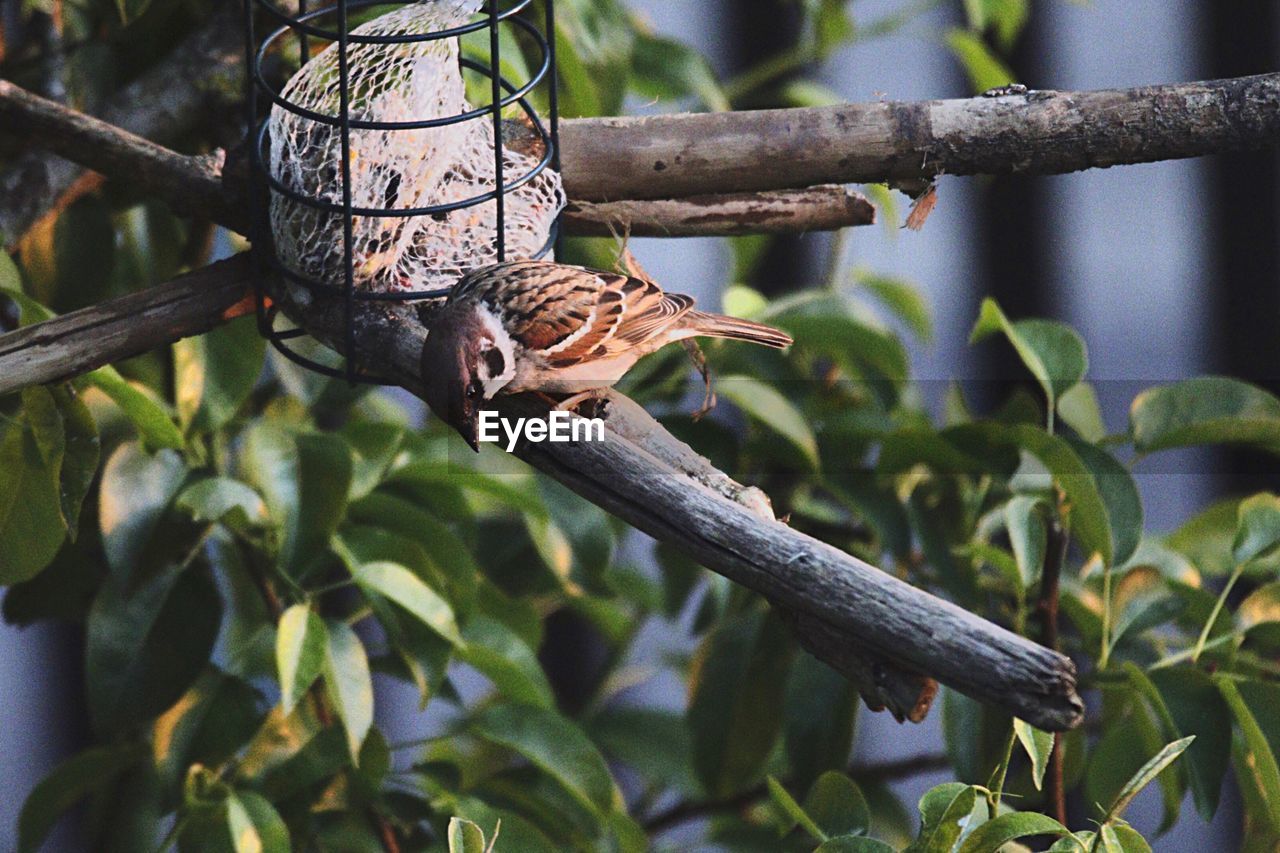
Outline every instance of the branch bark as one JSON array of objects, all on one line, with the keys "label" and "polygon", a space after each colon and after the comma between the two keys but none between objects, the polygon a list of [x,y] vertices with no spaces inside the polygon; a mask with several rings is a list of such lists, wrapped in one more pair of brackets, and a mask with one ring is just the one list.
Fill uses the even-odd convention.
[{"label": "branch bark", "polygon": [[[180,214],[196,214],[241,233],[248,232],[247,164],[241,157],[228,169],[223,152],[193,156],[179,154],[128,131],[40,97],[9,82],[0,79],[0,116],[12,130],[23,133],[29,142],[104,175],[128,181],[136,190],[165,202]],[[830,230],[874,222],[874,209],[861,195],[842,187],[824,186],[762,193],[725,192],[694,198],[641,200],[607,203],[575,203],[566,213],[564,224],[567,233],[606,235],[627,230],[635,236],[720,236],[740,234]],[[32,199],[42,198],[39,185],[20,190]]]},{"label": "branch bark", "polygon": [[[516,454],[588,499],[657,538],[677,545],[704,565],[758,591],[782,608],[806,647],[850,678],[872,707],[887,707],[900,718],[917,720],[925,714],[936,688],[925,673],[980,699],[998,704],[1043,729],[1058,730],[1076,725],[1082,713],[1070,660],[915,588],[867,564],[775,521],[764,494],[734,482],[669,434],[641,408],[616,394],[611,400],[605,442],[521,445]],[[32,362],[47,366],[59,364],[58,350],[95,351],[99,342],[108,341],[117,359],[139,343],[139,336],[123,333],[126,327],[166,325],[161,316],[146,316],[108,304],[61,317],[50,335],[43,324],[13,334],[47,352]],[[425,331],[406,307],[358,305],[359,358],[415,393],[419,392],[418,362]],[[212,292],[225,313],[243,292],[249,269],[242,258],[213,266],[213,274],[189,276],[167,287],[173,314],[194,310],[191,300]],[[284,300],[293,318],[330,345],[342,344],[341,302],[317,298],[304,311]],[[545,416],[546,408],[536,401],[516,398],[501,403],[508,416]],[[0,366],[9,364],[28,347],[19,345],[0,355]],[[7,369],[0,369],[0,390],[14,386]],[[77,360],[76,372],[93,366],[96,356]]]},{"label": "branch bark", "polygon": [[1031,91],[1023,95],[914,102],[882,102],[795,109],[569,120],[562,123],[562,162],[567,192],[575,199],[602,200],[765,190],[829,183],[877,182],[948,175],[995,174],[1058,174],[1093,168],[1267,148],[1280,144],[1280,73],[1233,79],[1085,92]]},{"label": "branch bark", "polygon": [[[1075,667],[1069,658],[1019,636],[774,520],[762,492],[739,485],[669,434],[643,409],[615,392],[609,398],[605,441],[518,444],[515,455],[638,529],[680,548],[706,567],[760,593],[778,605],[828,627],[812,634],[823,646],[872,654],[865,666],[875,682],[916,680],[916,702],[928,708],[930,685],[917,674],[925,673],[975,698],[1001,706],[1038,727],[1052,731],[1071,729],[1083,719],[1083,705],[1075,690]],[[361,306],[355,319],[361,332],[356,346],[361,363],[377,366],[384,376],[418,395],[421,391],[419,359],[426,332],[403,306]],[[343,339],[343,302],[332,299],[313,299],[302,309],[278,293],[290,317],[326,344],[340,350]],[[537,399],[501,397],[497,407],[506,417],[546,417],[547,405]],[[872,691],[873,706],[898,695],[897,690]],[[904,718],[917,709],[915,703],[894,710]]]},{"label": "branch bark", "polygon": [[209,330],[234,317],[252,310],[249,255],[245,254],[200,269],[162,285],[111,300],[0,336],[0,395],[28,386],[63,380]]}]

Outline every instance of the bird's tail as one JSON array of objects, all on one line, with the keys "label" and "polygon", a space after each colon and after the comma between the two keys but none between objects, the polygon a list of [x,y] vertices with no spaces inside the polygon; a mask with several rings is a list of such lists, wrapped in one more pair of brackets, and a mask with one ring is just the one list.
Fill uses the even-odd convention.
[{"label": "bird's tail", "polygon": [[786,348],[793,343],[792,337],[778,329],[751,321],[719,314],[691,310],[686,316],[687,327],[692,329],[697,335],[747,341],[778,349]]}]

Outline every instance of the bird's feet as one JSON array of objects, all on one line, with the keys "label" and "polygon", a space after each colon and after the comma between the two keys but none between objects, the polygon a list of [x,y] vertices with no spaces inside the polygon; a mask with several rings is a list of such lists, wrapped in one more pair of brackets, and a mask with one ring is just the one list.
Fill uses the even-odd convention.
[{"label": "bird's feet", "polygon": [[712,410],[717,405],[717,398],[713,388],[710,370],[705,355],[694,338],[685,338],[681,342],[704,382],[704,398],[700,407],[691,414],[692,418],[695,422],[699,420]]},{"label": "bird's feet", "polygon": [[608,388],[595,388],[572,395],[554,404],[554,410],[574,412],[585,417],[602,417],[607,403],[606,396],[608,392]]}]

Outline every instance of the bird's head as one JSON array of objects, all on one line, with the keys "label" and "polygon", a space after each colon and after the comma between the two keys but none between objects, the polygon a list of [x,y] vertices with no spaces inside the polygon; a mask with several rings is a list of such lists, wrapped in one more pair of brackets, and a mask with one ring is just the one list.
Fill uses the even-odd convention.
[{"label": "bird's head", "polygon": [[482,406],[513,374],[510,345],[495,322],[481,306],[461,303],[447,306],[434,316],[422,354],[421,373],[424,385],[424,398],[434,413],[453,428],[478,452],[478,420]]}]

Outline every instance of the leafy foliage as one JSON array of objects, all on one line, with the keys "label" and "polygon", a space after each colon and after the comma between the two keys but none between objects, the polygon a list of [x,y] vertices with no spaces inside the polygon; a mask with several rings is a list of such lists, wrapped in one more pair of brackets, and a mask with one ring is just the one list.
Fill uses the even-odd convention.
[{"label": "leafy foliage", "polygon": [[[1042,813],[1055,738],[950,691],[941,704],[952,780],[924,793],[915,820],[879,777],[851,761],[859,699],[847,681],[803,651],[766,603],[659,545],[660,575],[633,565],[622,527],[598,509],[492,450],[476,457],[396,393],[346,388],[267,354],[247,320],[77,380],[0,399],[0,579],[8,621],[69,620],[84,628],[87,704],[96,744],[65,761],[28,795],[17,830],[19,850],[37,850],[61,815],[81,803],[93,849],[381,850],[390,836],[403,850],[644,850],[686,817],[707,818],[690,831],[727,850],[990,851],[1034,838],[1056,850],[1149,850],[1122,816],[1138,790],[1155,785],[1171,827],[1187,791],[1206,820],[1217,812],[1223,780],[1232,772],[1245,802],[1251,850],[1280,844],[1280,702],[1275,655],[1280,646],[1280,499],[1270,494],[1235,497],[1209,508],[1166,537],[1148,534],[1129,463],[1169,449],[1226,443],[1280,451],[1280,399],[1230,377],[1195,378],[1139,393],[1124,434],[1107,436],[1080,335],[1056,321],[1007,317],[994,301],[983,303],[973,339],[1004,338],[1026,370],[1029,385],[996,410],[976,416],[957,387],[937,417],[911,384],[905,334],[929,338],[929,310],[911,284],[859,270],[792,297],[772,300],[740,283],[725,295],[727,310],[783,326],[797,341],[786,356],[725,343],[709,346],[724,404],[695,424],[682,408],[692,385],[680,352],[660,352],[636,368],[624,386],[682,438],[733,475],[764,487],[794,527],[886,567],[1015,631],[1038,636],[1046,564],[1060,554],[1064,643],[1096,690],[1088,733],[1060,737],[1065,785],[1095,823],[1073,831]],[[914,19],[915,3],[877,21],[839,0],[802,0],[803,35],[795,49],[725,82],[687,45],[651,33],[616,0],[562,0],[556,11],[564,114],[613,114],[632,97],[711,109],[829,102],[831,93],[795,74],[855,41],[890,33]],[[116,190],[81,200],[22,240],[18,265],[0,253],[0,308],[23,324],[155,281],[199,260],[200,230]],[[100,0],[64,5],[66,34],[81,42],[67,70],[73,99],[94,100],[160,55],[157,30],[189,28],[212,4]],[[1028,15],[1026,0],[964,0],[963,27],[942,35],[979,88],[1010,82],[1002,62]],[[403,685],[431,723],[420,741],[389,743],[380,697]],[[639,706],[628,689],[656,677],[688,686],[685,708]],[[697,635],[694,650],[641,658],[646,635],[679,621]],[[569,260],[611,263],[609,243],[579,239],[566,245]],[[738,279],[748,279],[765,238],[733,240]],[[591,660],[566,656],[563,623],[585,637]],[[32,2],[23,15],[49,14],[48,3]],[[515,77],[528,62],[506,50]]]}]

